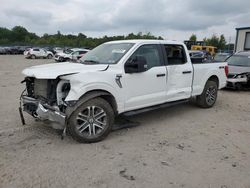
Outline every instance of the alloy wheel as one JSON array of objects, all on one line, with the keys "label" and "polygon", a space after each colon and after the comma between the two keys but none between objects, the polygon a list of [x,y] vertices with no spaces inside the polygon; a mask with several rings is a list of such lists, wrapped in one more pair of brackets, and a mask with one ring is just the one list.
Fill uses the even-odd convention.
[{"label": "alloy wheel", "polygon": [[206,101],[209,105],[213,105],[215,103],[217,95],[217,89],[213,86],[212,86],[208,88],[206,92]]},{"label": "alloy wheel", "polygon": [[76,131],[81,135],[83,135],[89,137],[94,137],[102,133],[107,125],[107,115],[105,111],[100,107],[96,106],[88,106],[80,112],[78,114],[76,118],[76,122],[77,126],[76,127]]}]

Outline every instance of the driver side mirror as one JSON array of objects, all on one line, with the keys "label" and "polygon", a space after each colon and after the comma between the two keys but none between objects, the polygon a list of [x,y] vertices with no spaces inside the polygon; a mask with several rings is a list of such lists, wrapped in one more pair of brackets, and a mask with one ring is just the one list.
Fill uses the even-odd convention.
[{"label": "driver side mirror", "polygon": [[125,64],[125,73],[136,73],[145,72],[147,69],[147,63],[146,59],[142,56],[137,56],[131,60],[127,61]]}]

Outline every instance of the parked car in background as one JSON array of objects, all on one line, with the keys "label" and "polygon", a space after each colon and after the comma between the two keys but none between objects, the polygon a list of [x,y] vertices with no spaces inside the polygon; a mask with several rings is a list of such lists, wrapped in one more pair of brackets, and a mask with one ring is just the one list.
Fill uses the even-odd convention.
[{"label": "parked car in background", "polygon": [[0,47],[0,54],[6,54],[6,49],[4,47]]},{"label": "parked car in background", "polygon": [[53,53],[54,56],[56,53],[56,52],[53,47],[49,46],[47,46],[42,48],[45,49],[47,51],[49,51]]},{"label": "parked car in background", "polygon": [[26,49],[28,46],[17,46],[18,54],[23,54]]},{"label": "parked car in background", "polygon": [[24,52],[25,57],[28,58],[34,59],[39,58],[46,58],[50,59],[53,58],[53,53],[44,49],[40,48],[32,48]]},{"label": "parked car in background", "polygon": [[229,53],[217,53],[214,58],[214,61],[221,62],[225,62],[228,57],[230,57],[231,54]]},{"label": "parked car in background", "polygon": [[4,54],[11,54],[11,48],[6,46],[5,48],[4,46],[4,49],[6,53]]},{"label": "parked car in background", "polygon": [[17,46],[13,46],[11,47],[10,48],[10,54],[14,55],[19,54],[19,50]]},{"label": "parked car in background", "polygon": [[57,53],[55,56],[55,61],[59,62],[72,61],[76,62],[79,59],[90,50],[84,49],[72,48],[74,49],[68,49],[61,53]]},{"label": "parked car in background", "polygon": [[227,87],[240,90],[241,89],[244,87],[250,87],[250,52],[248,51],[245,52],[240,52],[236,53],[230,57],[226,60],[228,63],[229,68],[229,72],[227,82]]},{"label": "parked car in background", "polygon": [[55,47],[54,46],[53,51],[56,53],[54,54],[61,53],[65,50],[63,48],[59,47]]},{"label": "parked car in background", "polygon": [[212,62],[212,57],[210,53],[206,51],[200,50],[191,50],[190,49],[189,54],[192,59],[193,63],[197,63],[195,62],[199,63],[204,62],[202,63]]}]

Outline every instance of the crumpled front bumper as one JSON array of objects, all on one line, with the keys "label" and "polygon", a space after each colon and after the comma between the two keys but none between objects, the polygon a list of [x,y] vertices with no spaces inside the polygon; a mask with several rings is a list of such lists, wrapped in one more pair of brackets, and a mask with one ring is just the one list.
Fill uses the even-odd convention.
[{"label": "crumpled front bumper", "polygon": [[237,84],[245,84],[249,81],[248,80],[245,76],[244,78],[229,78],[227,79],[227,83],[226,87],[229,88],[236,88],[237,86]]},{"label": "crumpled front bumper", "polygon": [[63,113],[54,108],[54,107],[47,104],[42,104],[42,102],[36,99],[26,96],[22,96],[21,98],[23,106],[23,110],[31,115],[36,118],[43,121],[45,120],[49,120],[49,121],[58,123],[60,126],[59,128],[63,129],[65,127],[66,115]]}]

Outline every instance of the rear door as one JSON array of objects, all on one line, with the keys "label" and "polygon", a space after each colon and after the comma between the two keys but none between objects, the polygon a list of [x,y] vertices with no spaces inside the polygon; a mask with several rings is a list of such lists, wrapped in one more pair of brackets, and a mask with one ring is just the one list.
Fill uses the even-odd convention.
[{"label": "rear door", "polygon": [[35,48],[31,51],[33,51],[32,55],[33,53],[36,57],[40,57],[40,50],[38,48]]},{"label": "rear door", "polygon": [[127,111],[131,110],[150,106],[158,104],[165,102],[166,98],[166,67],[164,64],[163,56],[161,46],[156,44],[147,44],[139,47],[134,53],[128,60],[129,61],[138,56],[141,56],[145,58],[147,62],[147,69],[145,72],[137,73],[126,73],[122,78],[125,100],[125,110]]},{"label": "rear door", "polygon": [[47,55],[46,51],[44,49],[40,49],[40,57],[46,57]]},{"label": "rear door", "polygon": [[74,62],[75,61],[78,60],[79,52],[80,51],[75,51],[77,52],[73,52],[71,58]]},{"label": "rear door", "polygon": [[163,50],[166,58],[165,59],[167,66],[168,77],[167,82],[167,101],[172,101],[184,99],[191,97],[192,88],[193,72],[193,67],[189,59],[187,58],[186,49],[183,45],[172,45],[167,44],[163,45]]}]

